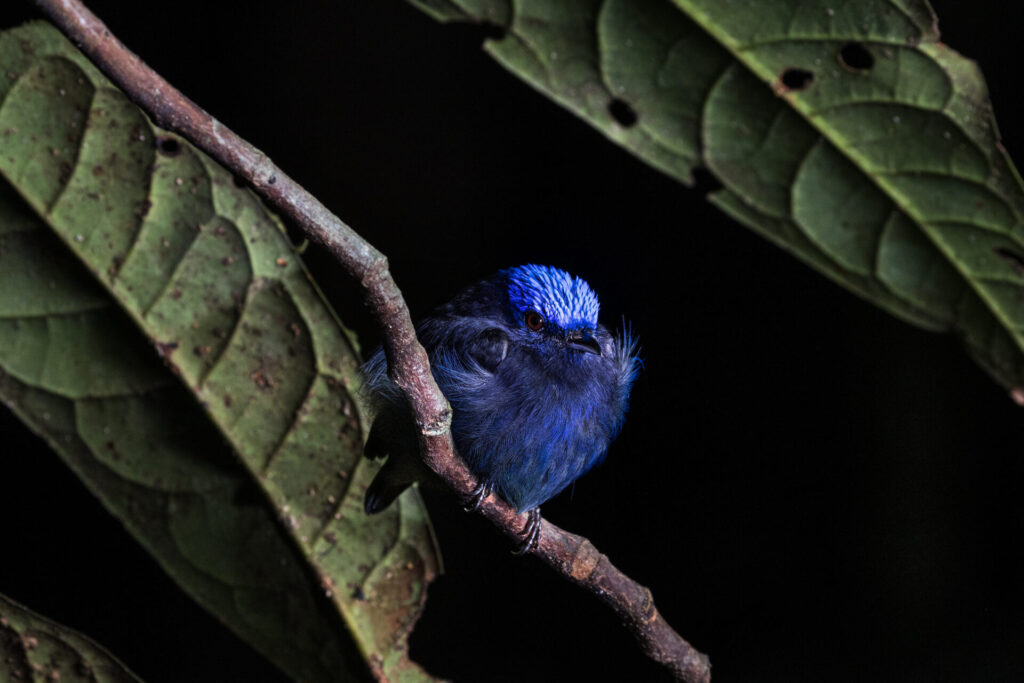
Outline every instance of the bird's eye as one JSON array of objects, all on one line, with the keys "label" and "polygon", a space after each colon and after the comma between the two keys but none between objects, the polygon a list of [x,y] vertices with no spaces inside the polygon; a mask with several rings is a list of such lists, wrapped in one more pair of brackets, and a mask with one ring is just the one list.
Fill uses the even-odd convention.
[{"label": "bird's eye", "polygon": [[530,330],[537,331],[541,330],[544,324],[544,320],[543,316],[535,311],[531,310],[526,312],[525,317],[525,324]]}]

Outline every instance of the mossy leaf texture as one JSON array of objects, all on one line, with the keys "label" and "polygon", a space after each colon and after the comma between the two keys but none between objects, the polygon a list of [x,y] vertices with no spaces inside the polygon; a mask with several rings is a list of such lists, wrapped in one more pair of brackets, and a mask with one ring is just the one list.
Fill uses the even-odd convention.
[{"label": "mossy leaf texture", "polygon": [[1001,145],[983,77],[976,65],[940,42],[937,19],[925,0],[672,0],[566,0],[412,0],[440,20],[490,23],[504,28],[504,36],[487,41],[486,50],[505,67],[651,165],[689,185],[696,167],[708,169],[724,186],[709,197],[719,208],[839,283],[894,314],[927,329],[955,332],[980,363],[1007,389],[1024,385],[1024,195],[1019,175]]},{"label": "mossy leaf texture", "polygon": [[361,458],[364,412],[359,400],[356,344],[324,300],[293,250],[277,218],[217,164],[179,138],[157,128],[51,26],[36,22],[0,35],[0,397],[49,444],[191,596],[294,679],[307,681],[430,679],[406,654],[406,639],[425,602],[427,585],[440,567],[425,507],[414,490],[381,515],[365,517],[360,499],[377,466]]},{"label": "mossy leaf texture", "polygon": [[139,683],[139,679],[112,655],[87,637],[37,614],[0,594],[0,681],[59,681],[66,683]]}]

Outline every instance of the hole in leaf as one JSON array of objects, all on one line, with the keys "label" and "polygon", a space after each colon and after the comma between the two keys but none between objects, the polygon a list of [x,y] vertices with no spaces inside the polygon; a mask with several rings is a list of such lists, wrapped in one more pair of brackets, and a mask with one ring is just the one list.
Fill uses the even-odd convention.
[{"label": "hole in leaf", "polygon": [[697,167],[692,172],[694,183],[694,190],[704,196],[718,191],[724,187],[720,180],[704,167]]},{"label": "hole in leaf", "polygon": [[1020,275],[1024,278],[1024,256],[1006,247],[997,247],[994,251],[997,255],[1009,263],[1012,268]]},{"label": "hole in leaf", "polygon": [[447,29],[458,36],[458,40],[464,39],[472,45],[477,46],[489,40],[498,41],[504,39],[509,28],[494,22],[481,21],[479,22],[453,23],[446,26]]},{"label": "hole in leaf", "polygon": [[484,40],[503,40],[507,32],[507,27],[491,22],[484,21],[479,24],[478,28]]},{"label": "hole in leaf", "polygon": [[168,137],[157,138],[157,149],[161,154],[172,157],[177,156],[181,151],[181,145],[176,139]]},{"label": "hole in leaf", "polygon": [[860,43],[848,43],[839,51],[838,56],[840,63],[844,66],[855,71],[866,71],[871,69],[874,64],[874,57],[866,47]]},{"label": "hole in leaf", "polygon": [[635,110],[626,102],[617,98],[611,101],[608,106],[609,113],[618,124],[626,129],[636,124],[638,116]]},{"label": "hole in leaf", "polygon": [[813,81],[814,75],[809,71],[797,68],[789,68],[784,71],[780,77],[780,83],[782,84],[784,91],[795,91],[805,89]]}]

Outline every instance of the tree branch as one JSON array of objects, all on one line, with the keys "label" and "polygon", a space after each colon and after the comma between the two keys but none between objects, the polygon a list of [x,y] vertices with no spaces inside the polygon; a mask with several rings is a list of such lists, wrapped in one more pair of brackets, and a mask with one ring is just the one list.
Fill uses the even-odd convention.
[{"label": "tree branch", "polygon": [[[407,306],[389,272],[386,258],[271,162],[265,154],[229,130],[160,77],[131,52],[78,0],[36,0],[36,4],[75,44],[159,126],[181,135],[247,182],[272,207],[293,221],[310,239],[324,246],[362,286],[365,300],[382,331],[390,376],[407,397],[419,429],[422,456],[427,465],[456,493],[467,498],[478,482],[461,459],[456,456],[450,432],[451,408],[432,378],[426,353],[417,339]],[[592,592],[613,609],[637,639],[648,656],[664,665],[680,680],[690,683],[710,682],[710,662],[673,630],[654,606],[652,593],[614,567],[589,541],[544,521],[534,554],[572,582]],[[511,538],[518,539],[526,518],[493,494],[483,501],[478,511]]]}]

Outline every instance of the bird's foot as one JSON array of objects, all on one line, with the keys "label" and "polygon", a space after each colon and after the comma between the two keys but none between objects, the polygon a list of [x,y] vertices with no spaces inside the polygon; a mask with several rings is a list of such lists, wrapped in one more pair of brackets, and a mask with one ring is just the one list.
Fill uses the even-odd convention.
[{"label": "bird's foot", "polygon": [[539,506],[529,510],[527,521],[520,535],[523,539],[521,544],[513,553],[513,555],[520,555],[525,554],[536,548],[539,539],[542,523]]},{"label": "bird's foot", "polygon": [[491,483],[481,480],[472,491],[469,499],[465,504],[463,509],[467,512],[474,512],[479,508],[485,498],[491,494],[492,490]]}]

